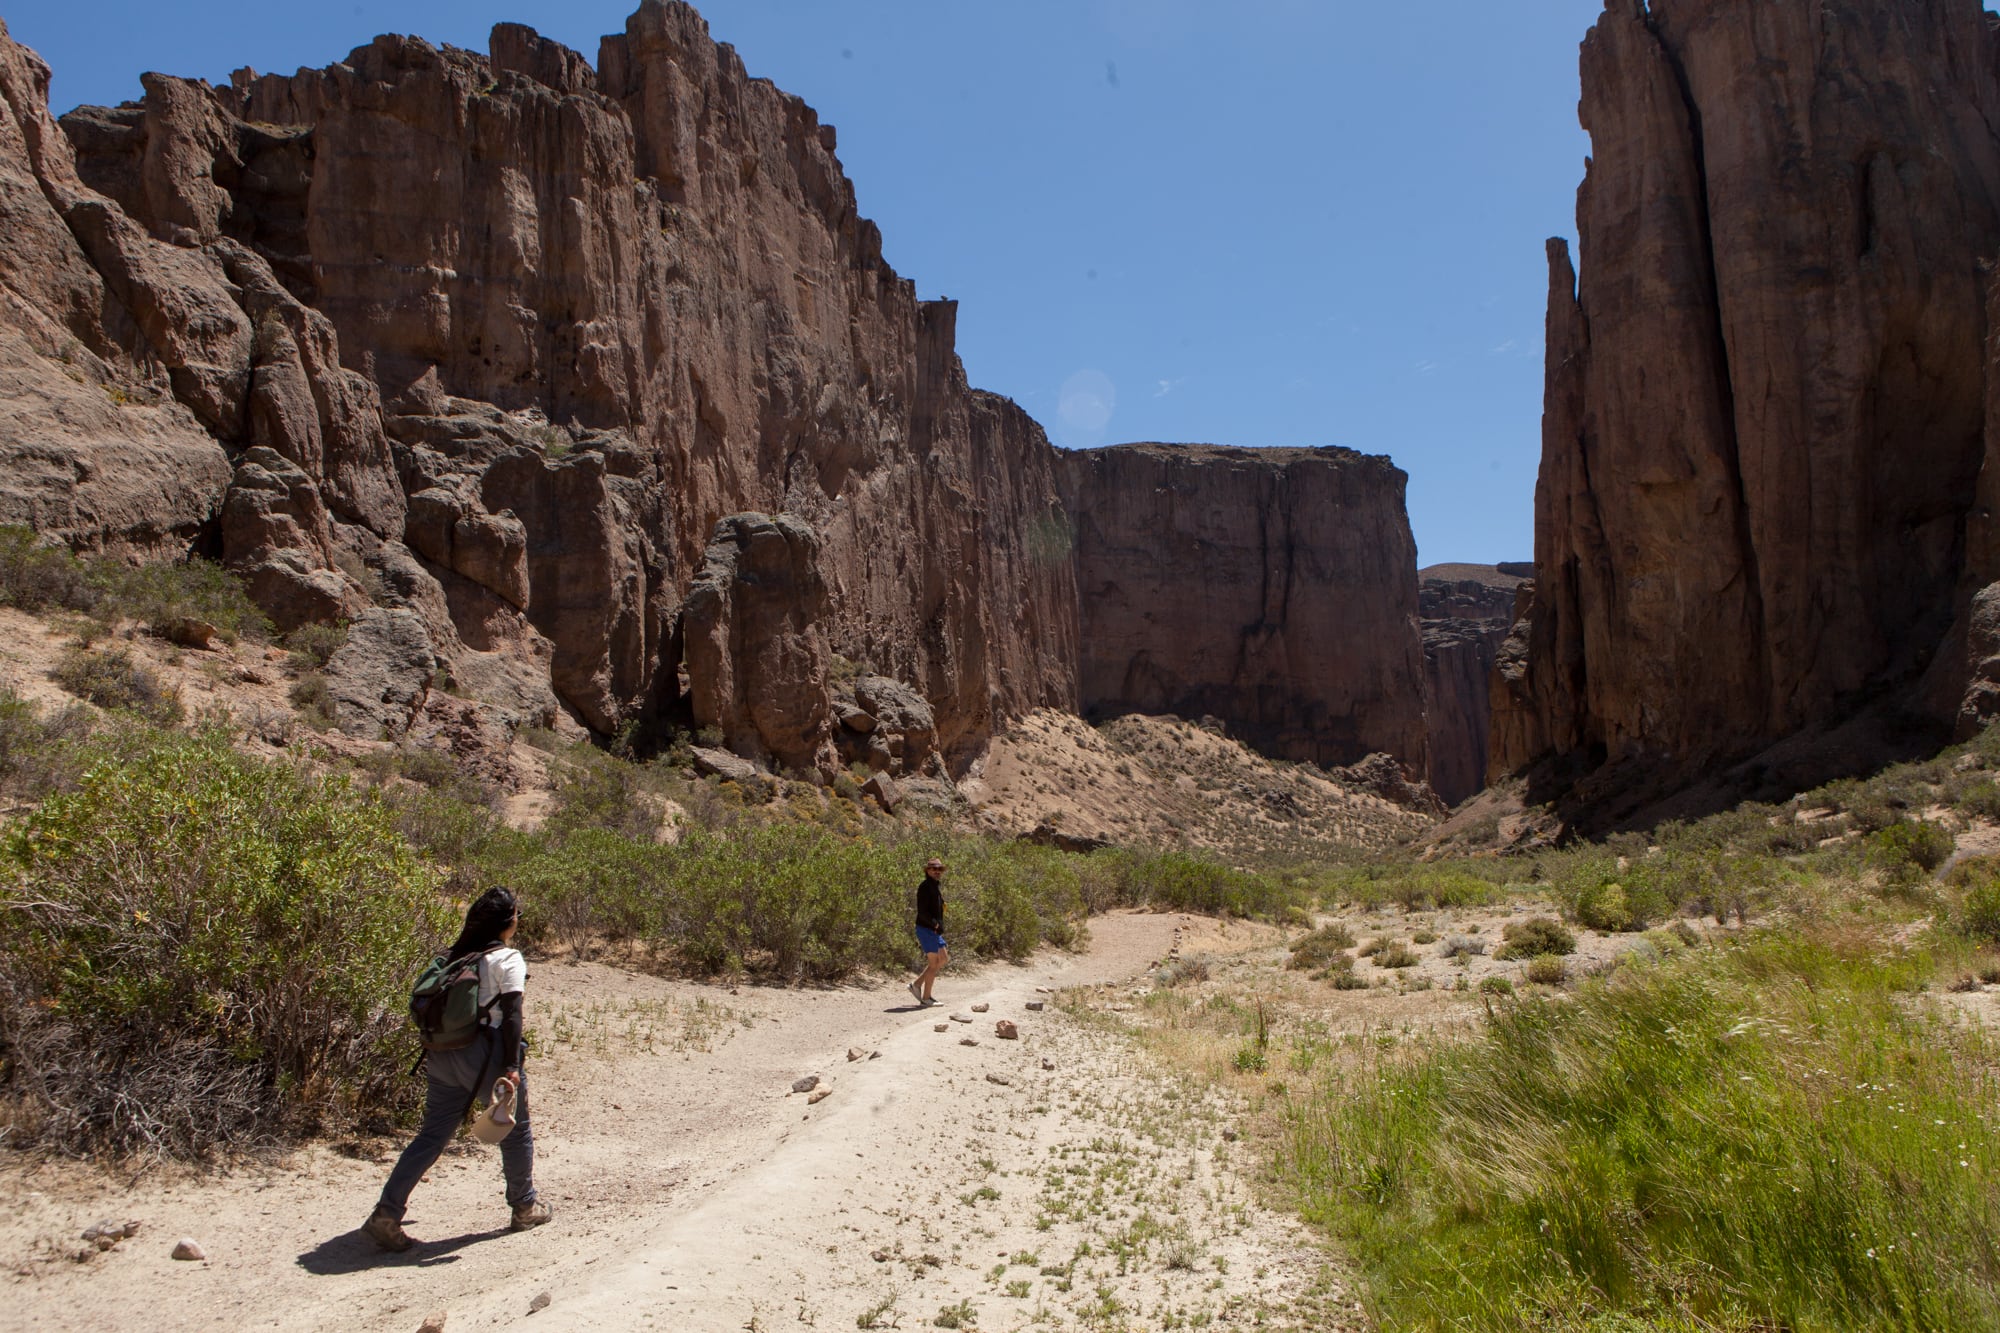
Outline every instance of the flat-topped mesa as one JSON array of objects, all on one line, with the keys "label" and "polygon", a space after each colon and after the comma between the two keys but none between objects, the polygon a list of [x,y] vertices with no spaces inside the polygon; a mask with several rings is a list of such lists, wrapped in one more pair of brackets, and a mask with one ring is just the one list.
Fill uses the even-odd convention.
[{"label": "flat-topped mesa", "polygon": [[1255,449],[1148,443],[1063,453],[1057,471],[1074,526],[1080,614],[1080,689],[1086,716],[1139,712],[1221,718],[1233,735],[1273,756],[1344,766],[1376,752],[1390,754],[1418,779],[1428,775],[1423,654],[1418,619],[1415,549],[1404,504],[1406,476],[1386,460],[1341,449]]},{"label": "flat-topped mesa", "polygon": [[1544,448],[1536,505],[1536,569],[1525,665],[1513,654],[1496,679],[1492,771],[1592,772],[1593,799],[1615,806],[1620,788],[1671,791],[1796,733],[1839,723],[1872,697],[1917,707],[1915,680],[1938,652],[1960,602],[1967,524],[1984,450],[1987,267],[2000,251],[2000,98],[1993,32],[1978,0],[1679,0],[1620,0],[1609,5],[1583,45],[1581,118],[1593,150],[1578,202],[1581,278],[1562,243],[1552,242]]},{"label": "flat-topped mesa", "polygon": [[[959,760],[1009,715],[1075,703],[1073,571],[1030,540],[1061,524],[1051,451],[1040,429],[1011,403],[969,390],[955,352],[952,303],[923,303],[887,264],[835,155],[836,136],[804,103],[749,75],[689,5],[649,0],[601,46],[599,65],[516,24],[494,28],[489,56],[387,35],[328,68],[272,77],[241,71],[229,88],[148,75],[141,103],[71,112],[53,151],[145,245],[228,291],[263,293],[197,347],[173,349],[174,388],[230,450],[264,442],[281,458],[229,486],[263,497],[220,532],[224,558],[241,569],[270,569],[270,595],[295,602],[321,582],[315,614],[359,609],[337,572],[342,553],[367,559],[426,621],[448,659],[530,648],[568,709],[600,733],[689,707],[677,677],[714,654],[685,663],[680,611],[725,516],[787,513],[815,530],[829,649],[915,687],[935,706],[937,751]],[[290,396],[259,411],[263,363],[283,352],[298,362]],[[231,508],[210,476],[209,517]]]}]

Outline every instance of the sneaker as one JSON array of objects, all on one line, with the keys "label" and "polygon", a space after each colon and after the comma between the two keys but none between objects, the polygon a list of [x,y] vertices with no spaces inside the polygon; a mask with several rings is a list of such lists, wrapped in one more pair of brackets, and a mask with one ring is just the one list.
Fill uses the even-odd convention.
[{"label": "sneaker", "polygon": [[528,1230],[549,1222],[553,1215],[552,1208],[546,1204],[538,1201],[513,1206],[510,1230],[518,1232]]},{"label": "sneaker", "polygon": [[907,988],[915,1001],[920,1005],[927,1003],[924,999],[916,982],[912,981]]},{"label": "sneaker", "polygon": [[408,1250],[413,1243],[402,1228],[400,1221],[379,1207],[366,1221],[361,1230],[382,1249],[397,1252]]}]

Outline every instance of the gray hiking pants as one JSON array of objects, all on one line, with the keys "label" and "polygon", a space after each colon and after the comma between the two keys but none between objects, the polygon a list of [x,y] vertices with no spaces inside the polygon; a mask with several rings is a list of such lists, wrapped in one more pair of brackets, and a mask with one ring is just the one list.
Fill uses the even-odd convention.
[{"label": "gray hiking pants", "polygon": [[[473,1103],[484,1104],[505,1064],[497,1055],[498,1030],[487,1028],[480,1039],[464,1050],[431,1053],[424,1062],[428,1078],[425,1110],[420,1131],[402,1153],[383,1190],[377,1207],[399,1220],[403,1219],[411,1192],[456,1133]],[[530,1123],[528,1091],[524,1067],[513,1111],[517,1124],[499,1145],[506,1184],[506,1202],[517,1207],[537,1200],[533,1177],[533,1137]]]}]

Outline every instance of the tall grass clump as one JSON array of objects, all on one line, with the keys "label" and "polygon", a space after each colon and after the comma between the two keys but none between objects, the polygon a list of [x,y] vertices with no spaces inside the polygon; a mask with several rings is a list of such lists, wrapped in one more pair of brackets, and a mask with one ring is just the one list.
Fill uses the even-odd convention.
[{"label": "tall grass clump", "polygon": [[1372,1053],[1299,1098],[1289,1116],[1278,1165],[1308,1217],[1341,1235],[1365,1270],[1369,1301],[1384,1327],[1438,1329],[1986,1329],[2000,1326],[1999,1145],[1989,1131],[1996,1053],[1979,1033],[1911,1000],[1931,964],[1916,954],[1883,954],[1877,941],[1818,932],[1770,936],[1625,966],[1566,1000],[1502,1002],[1476,1039]]},{"label": "tall grass clump", "polygon": [[70,1153],[147,1151],[192,1158],[335,1118],[390,1110],[412,1093],[406,1071],[414,1052],[402,1008],[413,971],[455,923],[431,873],[397,835],[388,810],[340,780],[238,755],[223,737],[136,731],[99,741],[74,789],[51,797],[0,841],[0,1121],[7,1141]]}]

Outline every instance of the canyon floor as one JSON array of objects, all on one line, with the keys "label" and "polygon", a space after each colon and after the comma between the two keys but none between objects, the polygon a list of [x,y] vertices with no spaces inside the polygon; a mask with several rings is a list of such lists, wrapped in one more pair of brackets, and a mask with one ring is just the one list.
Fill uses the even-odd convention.
[{"label": "canyon floor", "polygon": [[[1050,993],[1133,981],[1174,946],[1239,950],[1275,939],[1266,928],[1121,912],[1094,920],[1087,950],[947,974],[936,1009],[918,1011],[895,982],[826,990],[735,989],[658,980],[589,963],[537,963],[530,985],[542,1055],[530,1065],[540,1187],[557,1218],[534,1233],[508,1233],[496,1151],[461,1141],[416,1192],[407,1225],[419,1244],[402,1256],[381,1253],[357,1233],[401,1143],[388,1138],[325,1144],[207,1177],[160,1169],[130,1179],[69,1163],[7,1168],[0,1193],[14,1201],[0,1225],[10,1275],[0,1328],[320,1328],[410,1330],[441,1309],[451,1330],[514,1325],[547,1293],[534,1326],[571,1329],[986,1328],[1149,1329],[1239,1323],[1274,1329],[1360,1327],[1360,1317],[1319,1241],[1256,1197],[1252,1146],[1236,1138],[1243,1107],[1234,1092],[1165,1075],[1120,1027]],[[139,1234],[100,1254],[77,1237],[100,1217],[139,1220]],[[831,1094],[813,1106],[790,1086],[814,1073]],[[202,1263],[168,1257],[182,1235],[202,1244]],[[1018,1041],[995,1037],[999,1018],[1019,1024]]]}]

